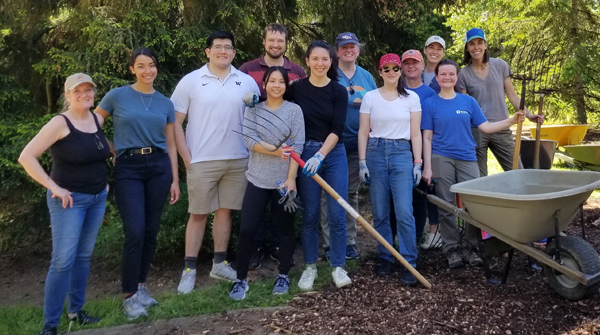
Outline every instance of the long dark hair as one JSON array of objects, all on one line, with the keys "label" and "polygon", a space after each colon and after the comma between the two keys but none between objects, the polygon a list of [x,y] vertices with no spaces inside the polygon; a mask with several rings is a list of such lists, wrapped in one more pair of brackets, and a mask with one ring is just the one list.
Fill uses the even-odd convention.
[{"label": "long dark hair", "polygon": [[150,49],[148,48],[136,48],[132,53],[129,59],[128,66],[133,67],[138,56],[143,55],[151,58],[154,62],[157,69],[158,71],[159,69],[159,65],[156,54]]},{"label": "long dark hair", "polygon": [[[468,65],[472,62],[472,58],[468,50],[468,42],[466,42],[464,48],[463,63],[464,65]],[[487,63],[489,61],[490,57],[489,51],[487,47],[486,50],[485,49],[483,59],[482,61],[483,63]],[[487,40],[486,43],[487,45]]]},{"label": "long dark hair", "polygon": [[305,54],[305,59],[309,59],[310,55],[315,48],[322,48],[328,51],[331,61],[332,59],[331,65],[327,73],[327,77],[332,80],[338,81],[339,76],[337,71],[338,67],[338,59],[337,55],[331,46],[326,42],[322,40],[318,40],[312,42],[308,47]]},{"label": "long dark hair", "polygon": [[289,78],[287,72],[284,67],[280,66],[270,66],[265,72],[263,76],[262,82],[266,89],[266,85],[269,80],[272,73],[276,71],[278,71],[281,73],[285,83],[285,87],[286,91],[288,90],[289,86]]}]

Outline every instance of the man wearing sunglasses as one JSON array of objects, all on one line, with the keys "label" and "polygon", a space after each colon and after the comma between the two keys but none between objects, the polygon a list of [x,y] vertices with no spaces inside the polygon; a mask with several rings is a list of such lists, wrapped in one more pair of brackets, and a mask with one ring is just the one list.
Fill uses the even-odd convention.
[{"label": "man wearing sunglasses", "polygon": [[[348,95],[347,113],[345,127],[342,134],[347,156],[348,170],[348,202],[354,209],[358,210],[359,166],[358,157],[358,144],[359,112],[363,96],[369,91],[376,89],[376,85],[371,74],[355,63],[364,44],[359,42],[355,34],[350,32],[345,32],[338,35],[335,41],[336,51],[339,61],[338,65],[339,83],[347,89]],[[347,213],[346,217],[347,229],[347,238],[346,259],[357,259],[359,255],[355,246],[355,240],[357,232],[357,220]],[[327,220],[326,201],[326,195],[324,191],[321,198],[321,223],[325,256],[329,261],[329,228]]]}]

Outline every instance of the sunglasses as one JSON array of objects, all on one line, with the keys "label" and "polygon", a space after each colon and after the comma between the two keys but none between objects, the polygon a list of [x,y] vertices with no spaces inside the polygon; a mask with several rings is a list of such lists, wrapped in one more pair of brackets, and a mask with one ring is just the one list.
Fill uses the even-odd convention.
[{"label": "sunglasses", "polygon": [[349,85],[350,83],[349,89],[349,93],[350,95],[354,95],[355,93],[354,87],[353,89],[354,84],[350,79],[349,81]]},{"label": "sunglasses", "polygon": [[392,68],[386,66],[382,68],[383,72],[387,73],[391,71],[389,70],[393,70],[394,72],[398,72],[400,71],[400,67],[399,66],[395,66]]},{"label": "sunglasses", "polygon": [[104,149],[104,145],[102,144],[101,140],[97,134],[98,133],[94,133],[96,145],[97,145],[98,150],[102,150]]}]

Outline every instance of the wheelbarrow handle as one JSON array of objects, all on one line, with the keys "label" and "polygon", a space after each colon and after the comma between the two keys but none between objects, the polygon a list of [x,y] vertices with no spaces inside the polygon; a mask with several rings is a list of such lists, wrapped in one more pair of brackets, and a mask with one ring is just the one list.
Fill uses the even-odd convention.
[{"label": "wheelbarrow handle", "polygon": [[[370,225],[367,221],[344,200],[338,193],[317,174],[315,174],[311,177],[328,193],[353,217],[380,243],[406,268],[419,280],[424,287],[431,289],[432,285],[409,263]],[[305,163],[294,151],[291,151],[291,157],[302,167],[304,167]]]}]

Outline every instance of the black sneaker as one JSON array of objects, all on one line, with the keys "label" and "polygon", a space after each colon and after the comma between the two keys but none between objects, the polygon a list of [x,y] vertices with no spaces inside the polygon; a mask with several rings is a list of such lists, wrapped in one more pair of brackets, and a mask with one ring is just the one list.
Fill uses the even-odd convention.
[{"label": "black sneaker", "polygon": [[358,253],[355,245],[347,245],[346,250],[346,260],[355,260],[359,258],[359,254]]},{"label": "black sneaker", "polygon": [[89,315],[86,311],[82,310],[79,310],[74,317],[69,317],[69,322],[71,323],[76,322],[81,325],[86,325],[99,323],[102,319],[98,317],[94,317]]},{"label": "black sneaker", "polygon": [[279,247],[275,247],[270,250],[270,258],[275,261],[279,262]]},{"label": "black sneaker", "polygon": [[393,267],[394,263],[383,259],[380,259],[378,268],[376,270],[376,274],[379,276],[386,276],[390,275],[393,271]]},{"label": "black sneaker", "polygon": [[56,327],[52,327],[47,325],[44,325],[44,327],[40,333],[40,335],[57,335],[57,329]]},{"label": "black sneaker", "polygon": [[251,257],[249,265],[249,270],[254,270],[260,268],[262,260],[265,256],[265,252],[262,248],[258,248],[255,252]]},{"label": "black sneaker", "polygon": [[405,285],[411,286],[415,286],[417,284],[417,280],[415,276],[407,269],[405,268],[403,271],[401,278],[401,283]]},{"label": "black sneaker", "polygon": [[447,255],[447,260],[450,268],[454,269],[455,268],[459,268],[464,266],[463,260],[458,251],[449,251]]}]

